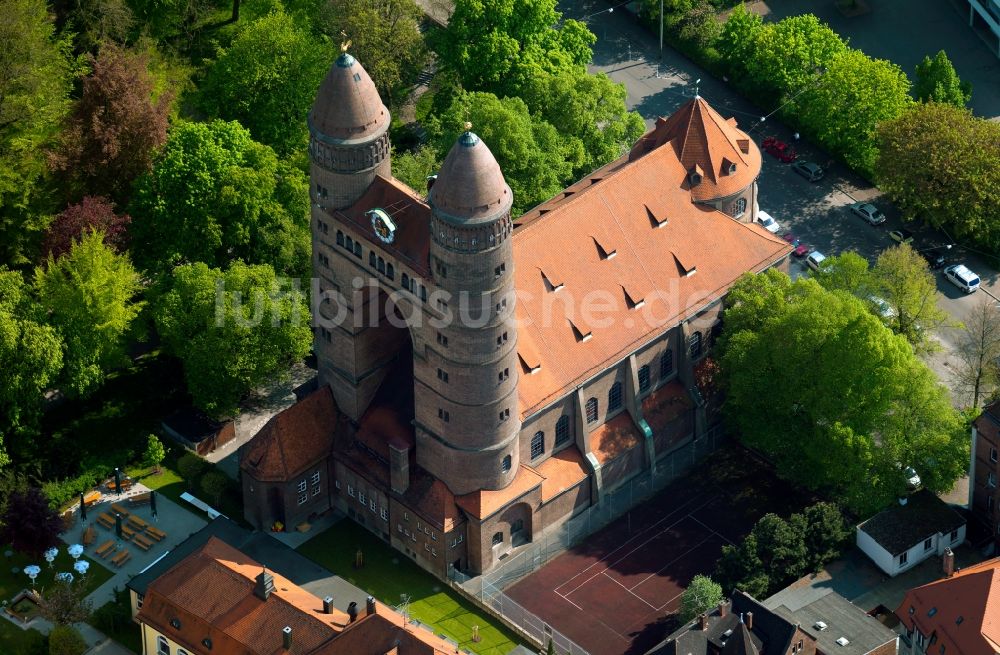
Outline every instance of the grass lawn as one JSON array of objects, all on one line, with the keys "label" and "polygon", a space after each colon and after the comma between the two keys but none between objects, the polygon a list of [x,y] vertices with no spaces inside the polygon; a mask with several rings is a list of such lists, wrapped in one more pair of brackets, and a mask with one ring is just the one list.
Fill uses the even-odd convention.
[{"label": "grass lawn", "polygon": [[[92,624],[114,640],[134,653],[142,653],[141,631],[138,625],[131,619],[131,608],[129,594],[125,591],[120,591],[115,600],[110,601],[97,611],[91,621]],[[103,616],[105,620],[99,620],[98,616]]]},{"label": "grass lawn", "polygon": [[30,629],[24,630],[14,625],[6,619],[0,619],[0,642],[4,653],[12,653],[23,654],[48,652],[43,646],[44,636],[36,630]]},{"label": "grass lawn", "polygon": [[[4,557],[0,560],[0,600],[9,600],[20,590],[31,587],[31,581],[23,572],[24,567],[30,564],[38,564],[42,569],[36,581],[36,588],[43,591],[46,586],[54,584],[53,575],[58,572],[68,571],[78,576],[73,569],[73,559],[67,554],[65,545],[59,545],[60,551],[51,569],[42,557],[32,558],[14,551],[10,558]],[[91,565],[86,576],[88,591],[92,591],[114,575],[100,563],[84,555],[80,558],[89,561]],[[12,549],[8,546],[3,546],[0,551],[4,553]]]},{"label": "grass lawn", "polygon": [[[399,605],[401,593],[410,595],[409,615],[428,626],[437,634],[443,634],[459,643],[460,648],[482,655],[504,655],[521,642],[514,634],[438,580],[357,524],[345,519],[302,545],[298,550],[306,556],[385,603],[394,606]],[[353,566],[358,548],[364,553],[365,566],[356,571]],[[477,643],[471,642],[471,627],[479,625],[481,641]]]}]

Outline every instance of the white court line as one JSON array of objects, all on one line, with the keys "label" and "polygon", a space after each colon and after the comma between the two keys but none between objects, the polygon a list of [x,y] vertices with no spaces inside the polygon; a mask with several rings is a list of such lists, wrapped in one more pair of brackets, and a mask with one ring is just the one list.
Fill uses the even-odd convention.
[{"label": "white court line", "polygon": [[690,517],[700,525],[721,538],[727,543],[731,545],[736,545],[736,544],[720,533],[719,533],[708,526],[693,516]]},{"label": "white court line", "polygon": [[578,605],[573,601],[571,600],[566,596],[558,592],[555,592],[556,594],[575,607],[582,612],[584,611],[583,608]]},{"label": "white court line", "polygon": [[628,593],[648,606],[650,609],[657,610],[658,608],[649,603],[640,597],[622,584],[622,583],[607,575],[606,570],[600,574],[622,587]]},{"label": "white court line", "polygon": [[[604,569],[596,573],[567,593],[569,595],[588,583],[605,571],[627,558],[635,552],[653,540],[659,537],[672,527],[690,517],[690,512],[675,521],[636,546],[632,549],[614,561],[609,563]],[[553,590],[558,593],[561,588],[604,560],[604,557],[563,583],[558,587]],[[691,510],[695,511],[704,507],[715,500],[714,498]],[[612,551],[609,555],[614,553],[616,551]]]},{"label": "white court line", "polygon": [[710,535],[684,553],[667,563],[657,571],[648,575],[630,589],[635,589],[649,579],[660,574],[664,570],[676,562],[688,556],[696,550],[711,538],[711,535]]}]

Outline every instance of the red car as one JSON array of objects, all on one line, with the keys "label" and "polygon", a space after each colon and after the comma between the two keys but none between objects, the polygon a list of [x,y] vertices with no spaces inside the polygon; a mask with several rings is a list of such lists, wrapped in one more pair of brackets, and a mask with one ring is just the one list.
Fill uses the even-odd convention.
[{"label": "red car", "polygon": [[781,236],[785,241],[791,244],[792,243],[796,242],[797,240],[793,233],[789,232],[788,232]]},{"label": "red car", "polygon": [[796,257],[800,258],[805,256],[810,253],[812,249],[808,245],[804,244],[800,244],[795,247],[792,254]]}]

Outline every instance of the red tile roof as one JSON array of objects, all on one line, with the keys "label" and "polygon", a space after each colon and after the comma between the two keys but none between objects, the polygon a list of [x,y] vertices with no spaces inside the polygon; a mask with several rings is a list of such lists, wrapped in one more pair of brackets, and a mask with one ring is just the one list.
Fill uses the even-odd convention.
[{"label": "red tile roof", "polygon": [[373,82],[361,64],[345,52],[338,57],[321,84],[315,101],[308,117],[310,127],[328,140],[355,140],[371,136],[387,129],[390,119],[389,113],[383,104]]},{"label": "red tile roof", "polygon": [[241,450],[240,463],[241,469],[258,481],[287,481],[326,457],[331,452],[335,430],[340,416],[329,387],[325,385],[310,395],[274,416],[264,426]]},{"label": "red tile roof", "polygon": [[497,216],[510,209],[512,202],[512,193],[504,178],[496,159],[486,144],[474,133],[466,131],[451,148],[441,166],[437,179],[428,196],[428,203],[437,210],[439,216],[447,216],[451,222],[459,224],[471,224],[494,220]]},{"label": "red tile roof", "polygon": [[622,412],[614,418],[592,431],[588,437],[591,451],[601,465],[621,455],[641,442],[642,436],[628,412]]},{"label": "red tile roof", "polygon": [[[906,627],[911,630],[916,626],[928,639],[935,633],[942,652],[966,655],[993,655],[1000,651],[1000,558],[995,558],[957,572],[951,577],[938,580],[908,591],[896,613]],[[934,653],[939,648],[935,644]]]},{"label": "red tile roof", "polygon": [[666,428],[671,422],[691,409],[695,405],[683,385],[675,379],[659,388],[642,400],[643,417],[654,433],[658,433]]},{"label": "red tile roof", "polygon": [[482,490],[455,497],[455,502],[459,507],[470,515],[478,519],[484,519],[535,488],[542,484],[544,480],[540,474],[522,463],[513,481],[506,487],[499,490]]},{"label": "red tile roof", "polygon": [[577,485],[589,476],[589,470],[584,459],[575,446],[571,445],[547,459],[535,469],[538,474],[544,478],[542,484],[541,499],[544,504],[561,493]]},{"label": "red tile roof", "polygon": [[[519,351],[523,370],[538,365],[534,373],[520,377],[518,389],[522,416],[530,415],[716,299],[722,297],[743,272],[761,272],[789,254],[789,244],[756,225],[742,223],[705,206],[693,204],[683,185],[687,175],[673,148],[657,148],[645,156],[620,166],[597,183],[590,184],[568,197],[559,197],[530,212],[514,233]],[[559,290],[552,290],[544,278],[557,279],[564,284]]]},{"label": "red tile roof", "polygon": [[[687,173],[697,169],[703,177],[701,183],[691,186],[686,184],[695,200],[704,201],[730,196],[745,189],[758,177],[761,167],[761,152],[747,134],[737,129],[735,119],[725,119],[700,97],[696,97],[673,113],[669,118],[659,118],[653,130],[642,137],[632,148],[629,158],[635,160],[668,143]],[[735,172],[730,172],[730,165],[735,165]]]}]

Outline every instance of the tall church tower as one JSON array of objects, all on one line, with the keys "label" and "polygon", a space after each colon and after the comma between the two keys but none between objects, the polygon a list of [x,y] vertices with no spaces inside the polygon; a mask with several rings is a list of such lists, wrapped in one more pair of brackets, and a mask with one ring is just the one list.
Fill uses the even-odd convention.
[{"label": "tall church tower", "polygon": [[352,282],[374,275],[360,263],[368,248],[363,253],[361,240],[354,240],[349,255],[344,247],[349,239],[338,245],[334,238],[342,226],[332,212],[351,207],[363,196],[377,176],[391,177],[389,137],[390,113],[383,104],[374,84],[360,63],[345,51],[339,55],[322,83],[308,118],[312,216],[311,225],[314,270],[323,292],[338,290],[340,294],[324,302],[319,311],[327,318],[344,317],[336,326],[317,331],[314,342],[320,384],[329,384],[340,409],[353,420],[358,420],[376,391],[384,374],[385,361],[378,361],[378,354],[399,348],[391,332],[368,327],[354,315],[365,316],[367,298],[360,298],[353,291]]},{"label": "tall church tower", "polygon": [[[391,115],[382,102],[374,84],[362,66],[344,50],[336,60],[321,85],[316,99],[307,119],[310,135],[309,150],[314,214],[317,205],[332,209],[343,209],[355,203],[378,175],[390,177],[390,148],[388,134]],[[313,225],[314,235],[317,228],[315,219]]]},{"label": "tall church tower", "polygon": [[512,194],[491,151],[468,126],[447,156],[427,199],[432,211],[429,256],[436,292],[427,300],[433,311],[452,317],[441,327],[429,327],[438,334],[428,337],[428,358],[415,361],[415,393],[418,464],[446,483],[457,496],[482,489],[496,490],[508,486],[517,472],[520,423],[517,395],[518,370],[516,348],[511,207]]}]

